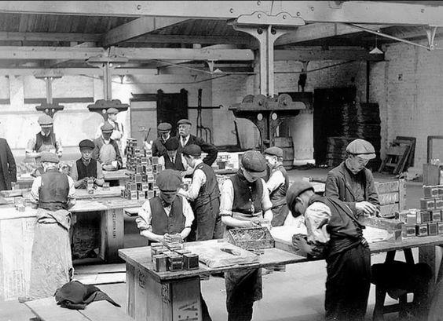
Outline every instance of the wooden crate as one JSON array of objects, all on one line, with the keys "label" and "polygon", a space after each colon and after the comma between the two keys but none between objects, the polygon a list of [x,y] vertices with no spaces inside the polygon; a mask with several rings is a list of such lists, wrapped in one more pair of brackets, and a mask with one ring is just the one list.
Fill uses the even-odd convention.
[{"label": "wooden crate", "polygon": [[386,182],[375,182],[375,187],[378,193],[379,200],[381,205],[380,210],[380,217],[391,217],[395,215],[395,213],[405,209],[406,199],[406,187],[404,178],[399,180],[392,181]]}]

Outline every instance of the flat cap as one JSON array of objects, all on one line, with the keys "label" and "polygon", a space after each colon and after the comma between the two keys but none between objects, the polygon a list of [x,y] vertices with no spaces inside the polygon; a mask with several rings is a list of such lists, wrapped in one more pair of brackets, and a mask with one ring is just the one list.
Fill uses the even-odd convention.
[{"label": "flat cap", "polygon": [[172,129],[172,125],[168,123],[164,122],[165,123],[160,123],[157,128],[157,130],[163,132],[170,131]]},{"label": "flat cap", "polygon": [[192,125],[191,121],[187,119],[182,119],[178,121],[177,125],[183,124],[187,124]]},{"label": "flat cap", "polygon": [[198,145],[192,144],[190,145],[185,146],[183,150],[182,149],[182,154],[189,156],[201,156],[201,149]]},{"label": "flat cap", "polygon": [[298,216],[296,215],[298,214],[294,212],[294,205],[296,198],[304,192],[308,190],[314,190],[313,186],[308,182],[300,179],[296,179],[292,185],[291,185],[287,191],[286,198],[287,205],[291,212],[294,217]]},{"label": "flat cap", "polygon": [[253,177],[264,177],[266,174],[267,164],[265,159],[263,155],[258,151],[250,150],[251,151],[246,151],[242,156],[241,162],[244,169],[248,171]]},{"label": "flat cap", "polygon": [[38,118],[38,122],[41,127],[49,127],[53,126],[53,119],[49,115],[45,114],[43,115],[42,115]]},{"label": "flat cap", "polygon": [[164,145],[167,151],[174,151],[178,149],[179,147],[179,142],[178,138],[174,137],[170,137],[165,143]]},{"label": "flat cap", "polygon": [[41,162],[59,163],[59,159],[57,155],[55,153],[49,152],[42,152],[41,155]]},{"label": "flat cap", "polygon": [[273,147],[267,148],[264,152],[264,154],[280,157],[283,157],[283,150],[281,148],[274,146]]},{"label": "flat cap", "polygon": [[356,155],[364,159],[372,159],[376,157],[375,150],[372,144],[362,139],[357,139],[349,143],[349,144],[346,148],[347,153]]},{"label": "flat cap", "polygon": [[107,114],[117,114],[119,112],[118,109],[117,109],[113,107],[111,109],[110,107],[107,111]]},{"label": "flat cap", "polygon": [[162,171],[157,175],[156,182],[156,184],[161,191],[166,192],[176,192],[182,183],[180,172],[171,169],[167,169]]},{"label": "flat cap", "polygon": [[88,139],[86,139],[82,140],[79,144],[79,147],[80,149],[84,148],[88,148],[93,149],[95,148],[95,146],[94,142]]},{"label": "flat cap", "polygon": [[109,122],[105,122],[104,125],[101,126],[101,129],[103,133],[109,133],[113,132],[114,128],[113,127]]}]

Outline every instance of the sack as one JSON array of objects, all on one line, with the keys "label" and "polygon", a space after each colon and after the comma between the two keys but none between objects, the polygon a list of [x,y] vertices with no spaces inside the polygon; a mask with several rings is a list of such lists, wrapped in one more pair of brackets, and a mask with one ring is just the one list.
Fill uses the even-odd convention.
[{"label": "sack", "polygon": [[54,295],[58,305],[64,308],[82,310],[90,303],[94,301],[106,300],[115,306],[120,307],[120,305],[113,300],[105,293],[100,290],[100,289],[93,285],[85,285],[78,281],[73,281],[65,284],[56,291]]}]

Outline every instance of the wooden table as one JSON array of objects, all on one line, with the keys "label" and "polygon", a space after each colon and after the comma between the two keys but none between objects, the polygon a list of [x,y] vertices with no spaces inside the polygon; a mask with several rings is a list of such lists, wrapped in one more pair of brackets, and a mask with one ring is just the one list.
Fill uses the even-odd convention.
[{"label": "wooden table", "polygon": [[104,179],[106,181],[113,181],[117,180],[119,182],[119,186],[123,186],[129,177],[127,174],[127,173],[132,173],[126,169],[119,169],[121,170],[113,171],[103,171]]},{"label": "wooden table", "polygon": [[[139,247],[119,250],[119,256],[126,261],[127,305],[129,315],[139,321],[194,320],[198,321],[202,320],[200,298],[200,276],[208,276],[213,272],[222,272],[240,269],[252,269],[270,266],[290,264],[306,261],[306,258],[278,249],[266,249],[257,262],[249,264],[224,267],[212,268],[200,263],[199,269],[170,272],[154,272],[151,260],[151,247]],[[185,248],[193,252],[193,246],[201,246],[210,242],[218,242],[215,240],[185,243]]]}]

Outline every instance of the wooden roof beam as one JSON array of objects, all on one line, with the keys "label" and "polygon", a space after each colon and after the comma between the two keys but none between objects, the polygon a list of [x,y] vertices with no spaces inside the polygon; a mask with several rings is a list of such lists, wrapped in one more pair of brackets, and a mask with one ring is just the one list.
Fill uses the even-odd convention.
[{"label": "wooden roof beam", "polygon": [[329,23],[383,24],[394,25],[420,25],[443,26],[442,6],[430,6],[419,4],[399,3],[376,1],[345,1],[335,5],[336,1],[282,1],[278,3],[270,1],[97,1],[93,2],[81,1],[0,1],[0,12],[40,14],[59,14],[93,16],[111,16],[134,17],[151,16],[208,19],[235,19],[242,15],[250,15],[256,12],[260,11],[270,15],[276,15],[281,12],[286,12],[292,16],[301,18],[308,23],[324,22]]},{"label": "wooden roof beam", "polygon": [[0,41],[36,41],[59,42],[97,42],[101,40],[102,35],[100,34],[69,33],[60,33],[26,32],[0,32]]},{"label": "wooden roof beam", "polygon": [[102,46],[107,47],[123,42],[127,41],[133,38],[136,38],[152,31],[176,24],[180,23],[187,20],[182,18],[175,18],[153,17],[142,17],[117,27],[107,32],[103,37]]}]

